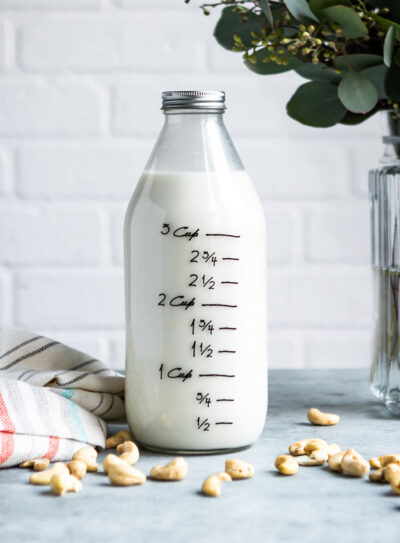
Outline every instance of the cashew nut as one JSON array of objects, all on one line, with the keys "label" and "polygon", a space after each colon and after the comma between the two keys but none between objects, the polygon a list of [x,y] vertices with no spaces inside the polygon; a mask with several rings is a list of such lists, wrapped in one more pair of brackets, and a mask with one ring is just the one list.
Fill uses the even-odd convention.
[{"label": "cashew nut", "polygon": [[76,477],[68,473],[58,473],[53,475],[50,481],[50,487],[52,492],[57,495],[61,495],[67,492],[80,492],[82,489],[82,484],[80,480]]},{"label": "cashew nut", "polygon": [[51,480],[52,476],[58,473],[62,473],[69,474],[69,471],[66,465],[61,462],[56,462],[52,467],[52,468],[32,474],[30,477],[29,481],[31,484],[44,485],[49,485]]},{"label": "cashew nut", "polygon": [[326,463],[328,459],[328,455],[326,449],[312,451],[310,455],[304,455],[295,457],[295,459],[299,465],[304,466],[320,466]]},{"label": "cashew nut", "polygon": [[124,463],[124,462],[121,458],[121,457],[114,454],[108,454],[105,458],[103,462],[103,470],[105,474],[107,474],[111,466],[111,465]]},{"label": "cashew nut", "polygon": [[225,472],[220,472],[222,473],[217,473],[210,476],[203,482],[202,489],[202,493],[208,496],[216,497],[220,495],[222,491],[222,481],[232,481],[231,476]]},{"label": "cashew nut", "polygon": [[91,446],[85,446],[74,453],[71,460],[79,460],[85,463],[87,468],[87,472],[98,472],[98,465],[96,461],[97,456],[97,452],[95,448]]},{"label": "cashew nut", "polygon": [[398,477],[400,473],[400,466],[394,463],[390,463],[386,467],[382,467],[373,471],[369,475],[369,479],[373,482],[385,482],[390,483],[394,479]]},{"label": "cashew nut", "polygon": [[81,479],[86,475],[87,469],[86,463],[81,460],[73,460],[67,463],[67,464],[70,474],[78,478],[79,479]]},{"label": "cashew nut", "polygon": [[117,451],[120,455],[120,458],[126,462],[130,465],[135,465],[139,458],[139,450],[135,443],[131,441],[125,441],[117,446]]},{"label": "cashew nut", "polygon": [[372,482],[388,482],[390,481],[386,481],[385,474],[385,469],[387,468],[379,468],[369,473],[369,480]]},{"label": "cashew nut", "polygon": [[289,451],[292,456],[298,456],[306,454],[305,451],[305,446],[311,441],[317,442],[321,442],[321,444],[323,444],[327,445],[326,441],[319,438],[310,438],[306,439],[302,439],[294,443],[289,446]]},{"label": "cashew nut", "polygon": [[400,465],[400,454],[387,454],[379,457],[378,459],[380,463],[381,467],[385,467],[390,464],[395,464]]},{"label": "cashew nut", "polygon": [[145,475],[137,469],[129,465],[126,462],[123,461],[109,465],[108,470],[108,477],[110,481],[113,485],[125,486],[138,485],[145,483],[146,479]]},{"label": "cashew nut", "polygon": [[131,441],[132,437],[130,433],[126,430],[120,430],[115,434],[106,439],[105,448],[107,449],[111,448],[115,448],[120,444],[126,441]]},{"label": "cashew nut", "polygon": [[247,479],[252,477],[255,472],[254,468],[251,464],[239,459],[228,459],[225,463],[225,471],[231,476],[232,480],[243,479]]},{"label": "cashew nut", "polygon": [[397,464],[391,463],[393,464],[388,464],[383,470],[383,474],[385,481],[389,482],[389,483],[394,479],[398,477],[400,473],[400,466]]},{"label": "cashew nut", "polygon": [[362,477],[368,473],[370,468],[369,463],[354,449],[350,449],[345,452],[342,460],[341,465],[342,472],[348,475],[355,477]]},{"label": "cashew nut", "polygon": [[327,449],[318,449],[313,451],[312,451],[310,455],[309,454],[309,459],[321,465],[325,464],[327,462],[328,458],[328,454]]},{"label": "cashew nut", "polygon": [[322,450],[327,451],[328,445],[326,441],[322,439],[316,438],[318,439],[311,439],[304,447],[304,451],[306,455],[311,455],[312,452]]},{"label": "cashew nut", "polygon": [[369,463],[372,468],[377,469],[383,468],[390,464],[395,464],[400,465],[400,454],[387,454],[379,457],[374,457],[370,458]]},{"label": "cashew nut", "polygon": [[289,451],[291,455],[296,456],[303,455],[305,454],[304,450],[304,446],[311,440],[309,439],[303,439],[289,445]]},{"label": "cashew nut", "polygon": [[50,462],[49,458],[36,458],[34,459],[28,460],[23,462],[18,466],[21,468],[28,468],[32,467],[36,471],[42,471],[46,469],[49,466]]},{"label": "cashew nut", "polygon": [[188,464],[183,457],[177,457],[165,466],[159,465],[154,466],[151,470],[150,475],[151,479],[162,480],[172,480],[176,481],[184,479],[186,477],[188,470]]},{"label": "cashew nut", "polygon": [[293,475],[299,470],[299,465],[295,458],[289,455],[281,455],[276,458],[275,463],[275,467],[279,470],[281,474],[286,475]]},{"label": "cashew nut", "polygon": [[332,471],[341,472],[342,472],[342,469],[341,464],[345,453],[344,451],[340,451],[329,456],[328,461],[328,466]]},{"label": "cashew nut", "polygon": [[339,415],[329,413],[325,413],[316,408],[310,408],[307,415],[308,419],[312,424],[325,426],[330,425],[334,425],[338,423],[340,419]]},{"label": "cashew nut", "polygon": [[47,469],[50,463],[50,459],[48,458],[41,458],[36,460],[35,459],[33,466],[34,471],[43,471]]},{"label": "cashew nut", "polygon": [[372,457],[374,458],[370,458],[369,463],[372,468],[376,469],[380,469],[382,467],[378,457]]},{"label": "cashew nut", "polygon": [[395,494],[400,494],[400,474],[395,474],[393,473],[390,478],[390,483],[392,491]]}]

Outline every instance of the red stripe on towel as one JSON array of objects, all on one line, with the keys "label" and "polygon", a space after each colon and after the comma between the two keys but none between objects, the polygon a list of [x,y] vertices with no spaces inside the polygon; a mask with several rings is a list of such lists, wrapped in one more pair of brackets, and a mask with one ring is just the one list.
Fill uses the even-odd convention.
[{"label": "red stripe on towel", "polygon": [[58,450],[60,441],[58,437],[50,436],[49,437],[49,447],[47,452],[44,456],[44,458],[48,458],[51,460],[56,454]]},{"label": "red stripe on towel", "polygon": [[0,394],[0,422],[1,422],[3,426],[3,430],[7,432],[14,433],[15,431],[15,427],[9,415],[5,402],[1,393]]},{"label": "red stripe on towel", "polygon": [[10,458],[14,451],[14,438],[13,434],[15,431],[15,427],[9,415],[5,402],[1,393],[0,394],[0,421],[2,425],[6,431],[0,432],[0,441],[1,445],[0,460],[0,465],[6,462]]},{"label": "red stripe on towel", "polygon": [[6,462],[12,455],[14,451],[14,434],[7,432],[0,432],[0,442],[1,446],[0,459],[0,466]]}]

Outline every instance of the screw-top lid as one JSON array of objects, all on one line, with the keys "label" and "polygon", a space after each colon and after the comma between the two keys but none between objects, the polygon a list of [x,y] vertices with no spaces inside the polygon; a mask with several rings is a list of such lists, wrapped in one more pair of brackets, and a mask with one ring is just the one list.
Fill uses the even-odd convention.
[{"label": "screw-top lid", "polygon": [[162,109],[180,108],[183,109],[214,109],[223,111],[225,108],[225,91],[199,91],[168,91],[162,92]]}]

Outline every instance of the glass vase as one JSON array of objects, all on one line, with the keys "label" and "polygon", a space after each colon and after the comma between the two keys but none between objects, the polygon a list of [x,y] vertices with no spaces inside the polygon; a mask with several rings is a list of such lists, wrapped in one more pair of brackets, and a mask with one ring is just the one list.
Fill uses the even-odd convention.
[{"label": "glass vase", "polygon": [[400,416],[400,336],[399,321],[400,299],[400,128],[399,113],[395,111],[383,111],[381,115],[383,127],[383,135],[384,153],[379,167],[369,172],[369,187],[371,218],[371,239],[374,295],[374,333],[371,372],[371,391],[383,401],[390,412]]}]

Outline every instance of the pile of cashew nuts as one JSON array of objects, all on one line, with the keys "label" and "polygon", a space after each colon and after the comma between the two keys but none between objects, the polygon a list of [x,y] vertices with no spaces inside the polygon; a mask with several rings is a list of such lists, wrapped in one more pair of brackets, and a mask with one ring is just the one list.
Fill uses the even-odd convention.
[{"label": "pile of cashew nuts", "polygon": [[[20,468],[33,468],[34,472],[30,477],[29,483],[37,485],[49,485],[52,492],[56,495],[60,496],[67,492],[80,492],[82,488],[82,480],[88,472],[99,472],[96,449],[91,446],[85,446],[74,453],[71,461],[66,463],[56,462],[49,468],[50,460],[46,458],[40,458],[28,460],[20,464]],[[123,430],[106,439],[106,449],[115,448],[118,454],[107,454],[103,462],[103,473],[107,475],[111,485],[123,486],[141,485],[146,482],[146,474],[133,467],[139,459],[139,450],[128,431]],[[225,471],[211,475],[204,482],[202,486],[202,494],[209,496],[219,496],[221,492],[221,481],[231,481],[235,479],[246,479],[252,477],[254,473],[254,467],[240,459],[228,459],[225,464]],[[162,481],[179,481],[185,478],[188,472],[188,464],[184,458],[177,457],[167,464],[154,466],[150,472],[150,479]]]},{"label": "pile of cashew nuts", "polygon": [[[354,477],[363,477],[370,472],[369,477],[371,482],[390,483],[393,493],[400,494],[400,454],[389,454],[372,458],[368,462],[353,448],[343,450],[335,443],[330,443],[320,438],[306,438],[295,442],[289,445],[289,453],[278,456],[275,461],[275,466],[280,473],[287,476],[296,474],[301,466],[322,466],[326,464],[330,470]],[[50,461],[46,458],[27,460],[19,466],[23,468],[33,468],[34,472],[30,478],[30,484],[49,485],[52,492],[59,496],[67,492],[80,492],[82,488],[82,480],[88,472],[98,472],[97,451],[93,446],[85,446],[74,453],[71,461],[66,463],[56,462],[49,468]],[[139,459],[139,450],[128,431],[123,430],[106,439],[106,449],[115,448],[118,454],[108,453],[103,462],[103,473],[107,475],[111,484],[121,486],[141,485],[146,482],[147,476],[135,467]],[[202,493],[207,496],[216,497],[222,493],[222,482],[251,478],[255,472],[254,467],[243,460],[233,458],[225,461],[225,471],[215,473],[206,478],[201,488]],[[165,465],[157,465],[152,468],[149,475],[151,479],[161,481],[181,481],[188,475],[188,462],[182,457],[177,457]],[[337,424],[340,420],[338,415],[324,412],[312,407],[308,412],[308,419],[313,425],[328,426]]]},{"label": "pile of cashew nuts", "polygon": [[[329,444],[321,438],[302,439],[289,445],[289,453],[276,457],[275,466],[283,475],[295,475],[301,466],[321,466],[327,464],[331,471],[342,473],[349,476],[361,478],[369,473],[369,480],[373,482],[390,483],[393,494],[400,494],[400,454],[388,454],[378,457],[373,457],[368,462],[353,448],[343,450],[335,443]],[[337,424],[340,420],[338,415],[322,412],[315,408],[308,410],[308,419],[313,425],[328,426]]]}]

